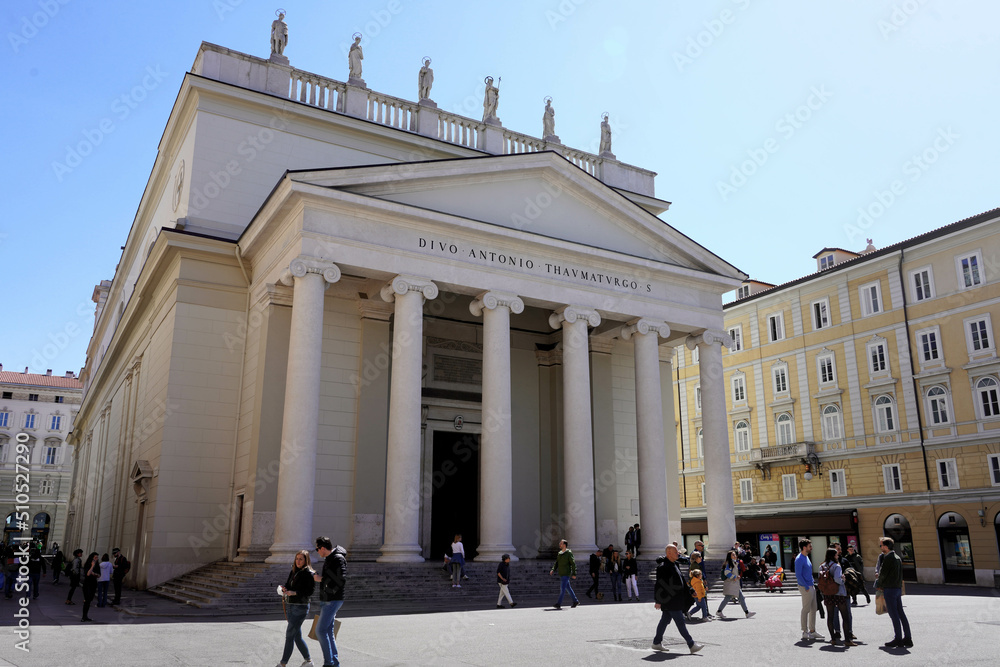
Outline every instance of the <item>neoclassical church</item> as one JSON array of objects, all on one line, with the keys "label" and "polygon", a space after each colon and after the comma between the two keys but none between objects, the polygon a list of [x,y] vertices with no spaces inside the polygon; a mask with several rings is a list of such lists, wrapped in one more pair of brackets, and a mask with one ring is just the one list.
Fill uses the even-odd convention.
[{"label": "neoclassical church", "polygon": [[370,90],[353,58],[347,83],[296,69],[288,63],[279,38],[267,60],[204,43],[180,87],[115,275],[94,289],[98,315],[83,377],[85,393],[73,433],[77,454],[68,543],[104,549],[119,545],[130,555],[136,585],[144,589],[216,560],[285,563],[322,533],[347,547],[352,560],[406,563],[439,557],[455,533],[462,533],[468,554],[489,561],[506,552],[523,559],[550,553],[564,536],[578,553],[621,541],[628,526],[641,523],[645,558],[681,536],[672,359],[678,345],[699,350],[710,551],[731,544],[736,535],[720,347],[726,342],[721,295],[736,288],[747,276],[662,220],[669,203],[654,196],[654,173],[617,160],[605,124],[600,155],[567,148],[551,133],[541,139],[509,130],[497,119],[497,100],[488,81],[482,121],[438,109],[424,74],[417,103]]}]

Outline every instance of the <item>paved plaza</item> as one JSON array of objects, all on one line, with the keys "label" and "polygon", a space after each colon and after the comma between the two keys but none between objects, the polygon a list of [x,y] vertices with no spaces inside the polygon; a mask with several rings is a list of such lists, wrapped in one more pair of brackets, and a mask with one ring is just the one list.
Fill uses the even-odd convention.
[{"label": "paved plaza", "polygon": [[[730,606],[732,619],[690,624],[693,638],[706,646],[701,653],[691,656],[674,629],[669,627],[663,642],[670,652],[656,654],[648,648],[659,615],[650,603],[583,602],[577,609],[534,606],[527,599],[515,609],[495,609],[493,599],[483,601],[483,608],[418,614],[417,592],[401,590],[401,600],[368,607],[345,605],[339,644],[342,664],[379,666],[398,665],[619,665],[680,660],[695,664],[847,664],[925,665],[947,663],[995,665],[1000,661],[1000,597],[992,590],[956,587],[914,586],[904,600],[916,645],[911,649],[885,649],[880,645],[892,637],[888,616],[876,617],[873,605],[855,608],[855,633],[863,644],[849,649],[799,641],[799,598],[796,594],[750,596],[747,604],[758,615],[750,620]],[[143,593],[125,595],[129,608],[141,616],[108,608],[91,610],[96,623],[82,624],[80,594],[74,607],[62,604],[67,587],[45,584],[38,605],[31,605],[30,653],[16,650],[12,619],[17,600],[0,600],[5,629],[0,652],[0,665],[26,667],[142,665],[146,666],[275,665],[280,657],[285,624],[279,614],[225,619]],[[318,643],[308,640],[317,667],[322,664]],[[301,663],[296,653],[289,665]],[[710,598],[712,612],[719,602]],[[821,634],[829,635],[819,620]]]}]

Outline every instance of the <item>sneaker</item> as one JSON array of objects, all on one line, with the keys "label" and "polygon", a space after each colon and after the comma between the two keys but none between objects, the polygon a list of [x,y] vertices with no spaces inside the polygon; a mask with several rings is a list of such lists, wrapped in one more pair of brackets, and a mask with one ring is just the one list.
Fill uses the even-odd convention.
[{"label": "sneaker", "polygon": [[571,608],[574,608],[578,606],[579,604],[579,600],[574,600],[574,601],[571,606]]},{"label": "sneaker", "polygon": [[454,587],[459,588],[463,587],[461,585],[461,584],[459,584]]},{"label": "sneaker", "polygon": [[813,640],[825,640],[824,636],[814,631],[812,631],[808,633],[808,639]]},{"label": "sneaker", "polygon": [[716,616],[720,619],[725,619],[727,618],[723,613],[721,610],[716,612]]},{"label": "sneaker", "polygon": [[311,659],[307,659],[301,663],[300,667],[314,667],[314,664]]},{"label": "sneaker", "polygon": [[756,615],[756,612],[746,612],[746,618],[751,618]]},{"label": "sneaker", "polygon": [[500,604],[498,604],[495,606],[499,609],[501,609],[504,607]]},{"label": "sneaker", "polygon": [[556,604],[555,603],[554,608],[558,610],[561,609],[561,605],[560,604]]},{"label": "sneaker", "polygon": [[689,613],[685,612],[684,615],[685,620],[690,622],[692,619],[691,615]]},{"label": "sneaker", "polygon": [[470,578],[466,575],[462,575],[462,579],[464,580],[468,580]]},{"label": "sneaker", "polygon": [[807,632],[803,632],[802,635],[801,639],[804,641],[808,641],[810,638],[809,633]]},{"label": "sneaker", "polygon": [[513,608],[517,606],[517,604],[516,602],[512,602],[511,604],[510,602],[510,607]]},{"label": "sneaker", "polygon": [[693,654],[698,652],[704,648],[704,646],[696,642],[689,647],[690,649],[690,653]]},{"label": "sneaker", "polygon": [[913,643],[911,638],[905,638],[900,641],[899,645],[900,647],[911,648],[913,647]]},{"label": "sneaker", "polygon": [[669,650],[662,646],[662,644],[657,643],[653,643],[651,646],[652,650],[657,651],[663,652],[667,652]]}]

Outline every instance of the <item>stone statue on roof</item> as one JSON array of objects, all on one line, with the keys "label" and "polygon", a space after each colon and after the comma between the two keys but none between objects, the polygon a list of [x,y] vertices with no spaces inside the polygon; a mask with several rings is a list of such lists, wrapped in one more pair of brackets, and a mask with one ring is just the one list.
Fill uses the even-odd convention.
[{"label": "stone statue on roof", "polygon": [[494,80],[492,76],[488,76],[484,81],[486,85],[483,105],[484,109],[483,118],[483,122],[486,123],[499,125],[500,123],[497,113],[498,104],[499,88],[493,85]]},{"label": "stone statue on roof", "polygon": [[426,57],[423,61],[423,65],[418,74],[418,88],[419,100],[429,99],[434,78],[433,69],[430,68],[431,59]]},{"label": "stone statue on roof", "polygon": [[362,36],[359,32],[354,35],[354,43],[351,45],[349,53],[349,75],[351,79],[362,79],[362,68],[363,52],[360,43]]},{"label": "stone statue on roof", "polygon": [[282,55],[288,40],[288,28],[284,21],[285,14],[279,11],[277,19],[272,22],[271,35],[271,54]]}]

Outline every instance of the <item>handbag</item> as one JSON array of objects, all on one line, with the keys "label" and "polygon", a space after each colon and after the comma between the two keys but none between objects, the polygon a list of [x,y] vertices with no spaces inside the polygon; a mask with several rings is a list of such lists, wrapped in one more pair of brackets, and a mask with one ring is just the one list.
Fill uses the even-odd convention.
[{"label": "handbag", "polygon": [[[310,639],[318,641],[316,630],[321,616],[318,614],[314,616],[311,628],[307,636]],[[333,628],[334,638],[336,640],[342,622],[338,619],[335,619]]]},{"label": "handbag", "polygon": [[887,613],[887,609],[883,593],[880,589],[879,591],[876,591],[875,606],[876,614],[881,615]]}]

